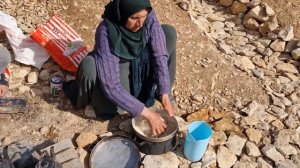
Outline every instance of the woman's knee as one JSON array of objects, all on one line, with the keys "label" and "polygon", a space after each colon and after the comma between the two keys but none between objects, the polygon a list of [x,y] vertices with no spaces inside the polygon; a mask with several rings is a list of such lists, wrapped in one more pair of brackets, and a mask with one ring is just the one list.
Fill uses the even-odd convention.
[{"label": "woman's knee", "polygon": [[172,26],[168,24],[164,24],[162,25],[161,25],[166,37],[166,40],[170,42],[176,42],[177,40],[177,36],[176,29]]},{"label": "woman's knee", "polygon": [[81,78],[83,77],[87,78],[91,80],[96,80],[96,76],[97,76],[95,60],[93,56],[86,56],[81,62],[78,69],[77,76],[77,77]]}]

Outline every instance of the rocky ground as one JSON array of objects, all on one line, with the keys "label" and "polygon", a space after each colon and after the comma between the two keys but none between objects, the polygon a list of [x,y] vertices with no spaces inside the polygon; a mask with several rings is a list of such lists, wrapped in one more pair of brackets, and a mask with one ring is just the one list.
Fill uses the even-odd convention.
[{"label": "rocky ground", "polygon": [[[295,38],[299,36],[299,18],[289,16],[296,16],[300,3],[296,0],[285,3],[262,0],[265,4],[258,0],[219,0],[163,1],[151,0],[161,22],[170,24],[175,26],[178,32],[177,63],[177,78],[173,93],[177,102],[176,114],[181,117],[180,124],[180,134],[182,138],[177,149],[165,155],[157,156],[146,155],[143,159],[143,167],[189,167],[219,167],[223,168],[232,167],[300,167],[300,132],[299,128],[300,106],[299,74],[300,42]],[[77,110],[73,109],[69,101],[62,97],[56,98],[50,96],[49,76],[55,73],[64,73],[68,79],[73,77],[60,69],[51,59],[40,70],[14,62],[9,66],[13,76],[10,87],[13,97],[25,97],[29,100],[28,111],[24,115],[0,116],[0,137],[3,145],[19,140],[26,140],[33,145],[41,144],[46,140],[58,142],[66,138],[75,140],[78,133],[85,133],[81,137],[90,137],[91,142],[108,132],[119,132],[118,124],[129,118],[125,116],[117,117],[110,121],[104,121],[87,117],[85,109]],[[101,14],[107,1],[86,0],[65,1],[30,0],[24,1],[6,0],[0,2],[0,9],[16,18],[19,26],[25,33],[29,33],[56,13],[79,33],[87,45],[91,49],[94,43],[93,37],[96,27],[101,20]],[[184,135],[186,131],[186,125],[193,120],[205,120],[212,126],[214,131],[208,149],[201,162],[193,163],[185,159],[182,152]],[[1,44],[10,48],[6,39],[3,35],[0,40]],[[80,150],[86,146],[80,142],[80,137],[76,143]]]}]

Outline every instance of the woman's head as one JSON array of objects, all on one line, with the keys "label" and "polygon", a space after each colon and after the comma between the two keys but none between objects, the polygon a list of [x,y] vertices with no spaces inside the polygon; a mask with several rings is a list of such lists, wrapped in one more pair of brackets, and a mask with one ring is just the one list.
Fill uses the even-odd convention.
[{"label": "woman's head", "polygon": [[146,19],[148,14],[151,10],[152,8],[149,0],[113,0],[107,7],[106,12],[105,10],[104,16],[117,24],[118,24],[125,27],[129,30],[133,32],[135,32],[141,27],[142,27]]}]

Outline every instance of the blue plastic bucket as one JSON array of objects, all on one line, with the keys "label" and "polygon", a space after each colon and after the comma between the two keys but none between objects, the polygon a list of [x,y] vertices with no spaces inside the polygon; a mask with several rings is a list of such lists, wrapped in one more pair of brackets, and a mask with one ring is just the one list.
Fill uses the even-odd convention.
[{"label": "blue plastic bucket", "polygon": [[185,141],[184,148],[184,154],[187,159],[193,162],[199,161],[203,156],[207,148],[209,141],[211,137],[212,131],[211,127],[206,123],[202,121],[194,121],[196,122],[192,122],[188,127],[188,129]]}]

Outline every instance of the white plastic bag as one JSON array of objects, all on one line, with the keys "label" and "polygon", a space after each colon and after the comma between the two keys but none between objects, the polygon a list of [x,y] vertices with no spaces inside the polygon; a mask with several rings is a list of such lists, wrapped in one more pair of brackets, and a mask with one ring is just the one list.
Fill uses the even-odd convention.
[{"label": "white plastic bag", "polygon": [[0,32],[5,30],[6,35],[13,50],[15,56],[15,60],[21,63],[34,66],[40,69],[45,62],[46,62],[49,57],[49,55],[45,49],[43,47],[36,43],[29,37],[23,34],[22,30],[18,28],[15,18],[11,17],[11,16],[4,13],[4,12],[0,11]]}]

